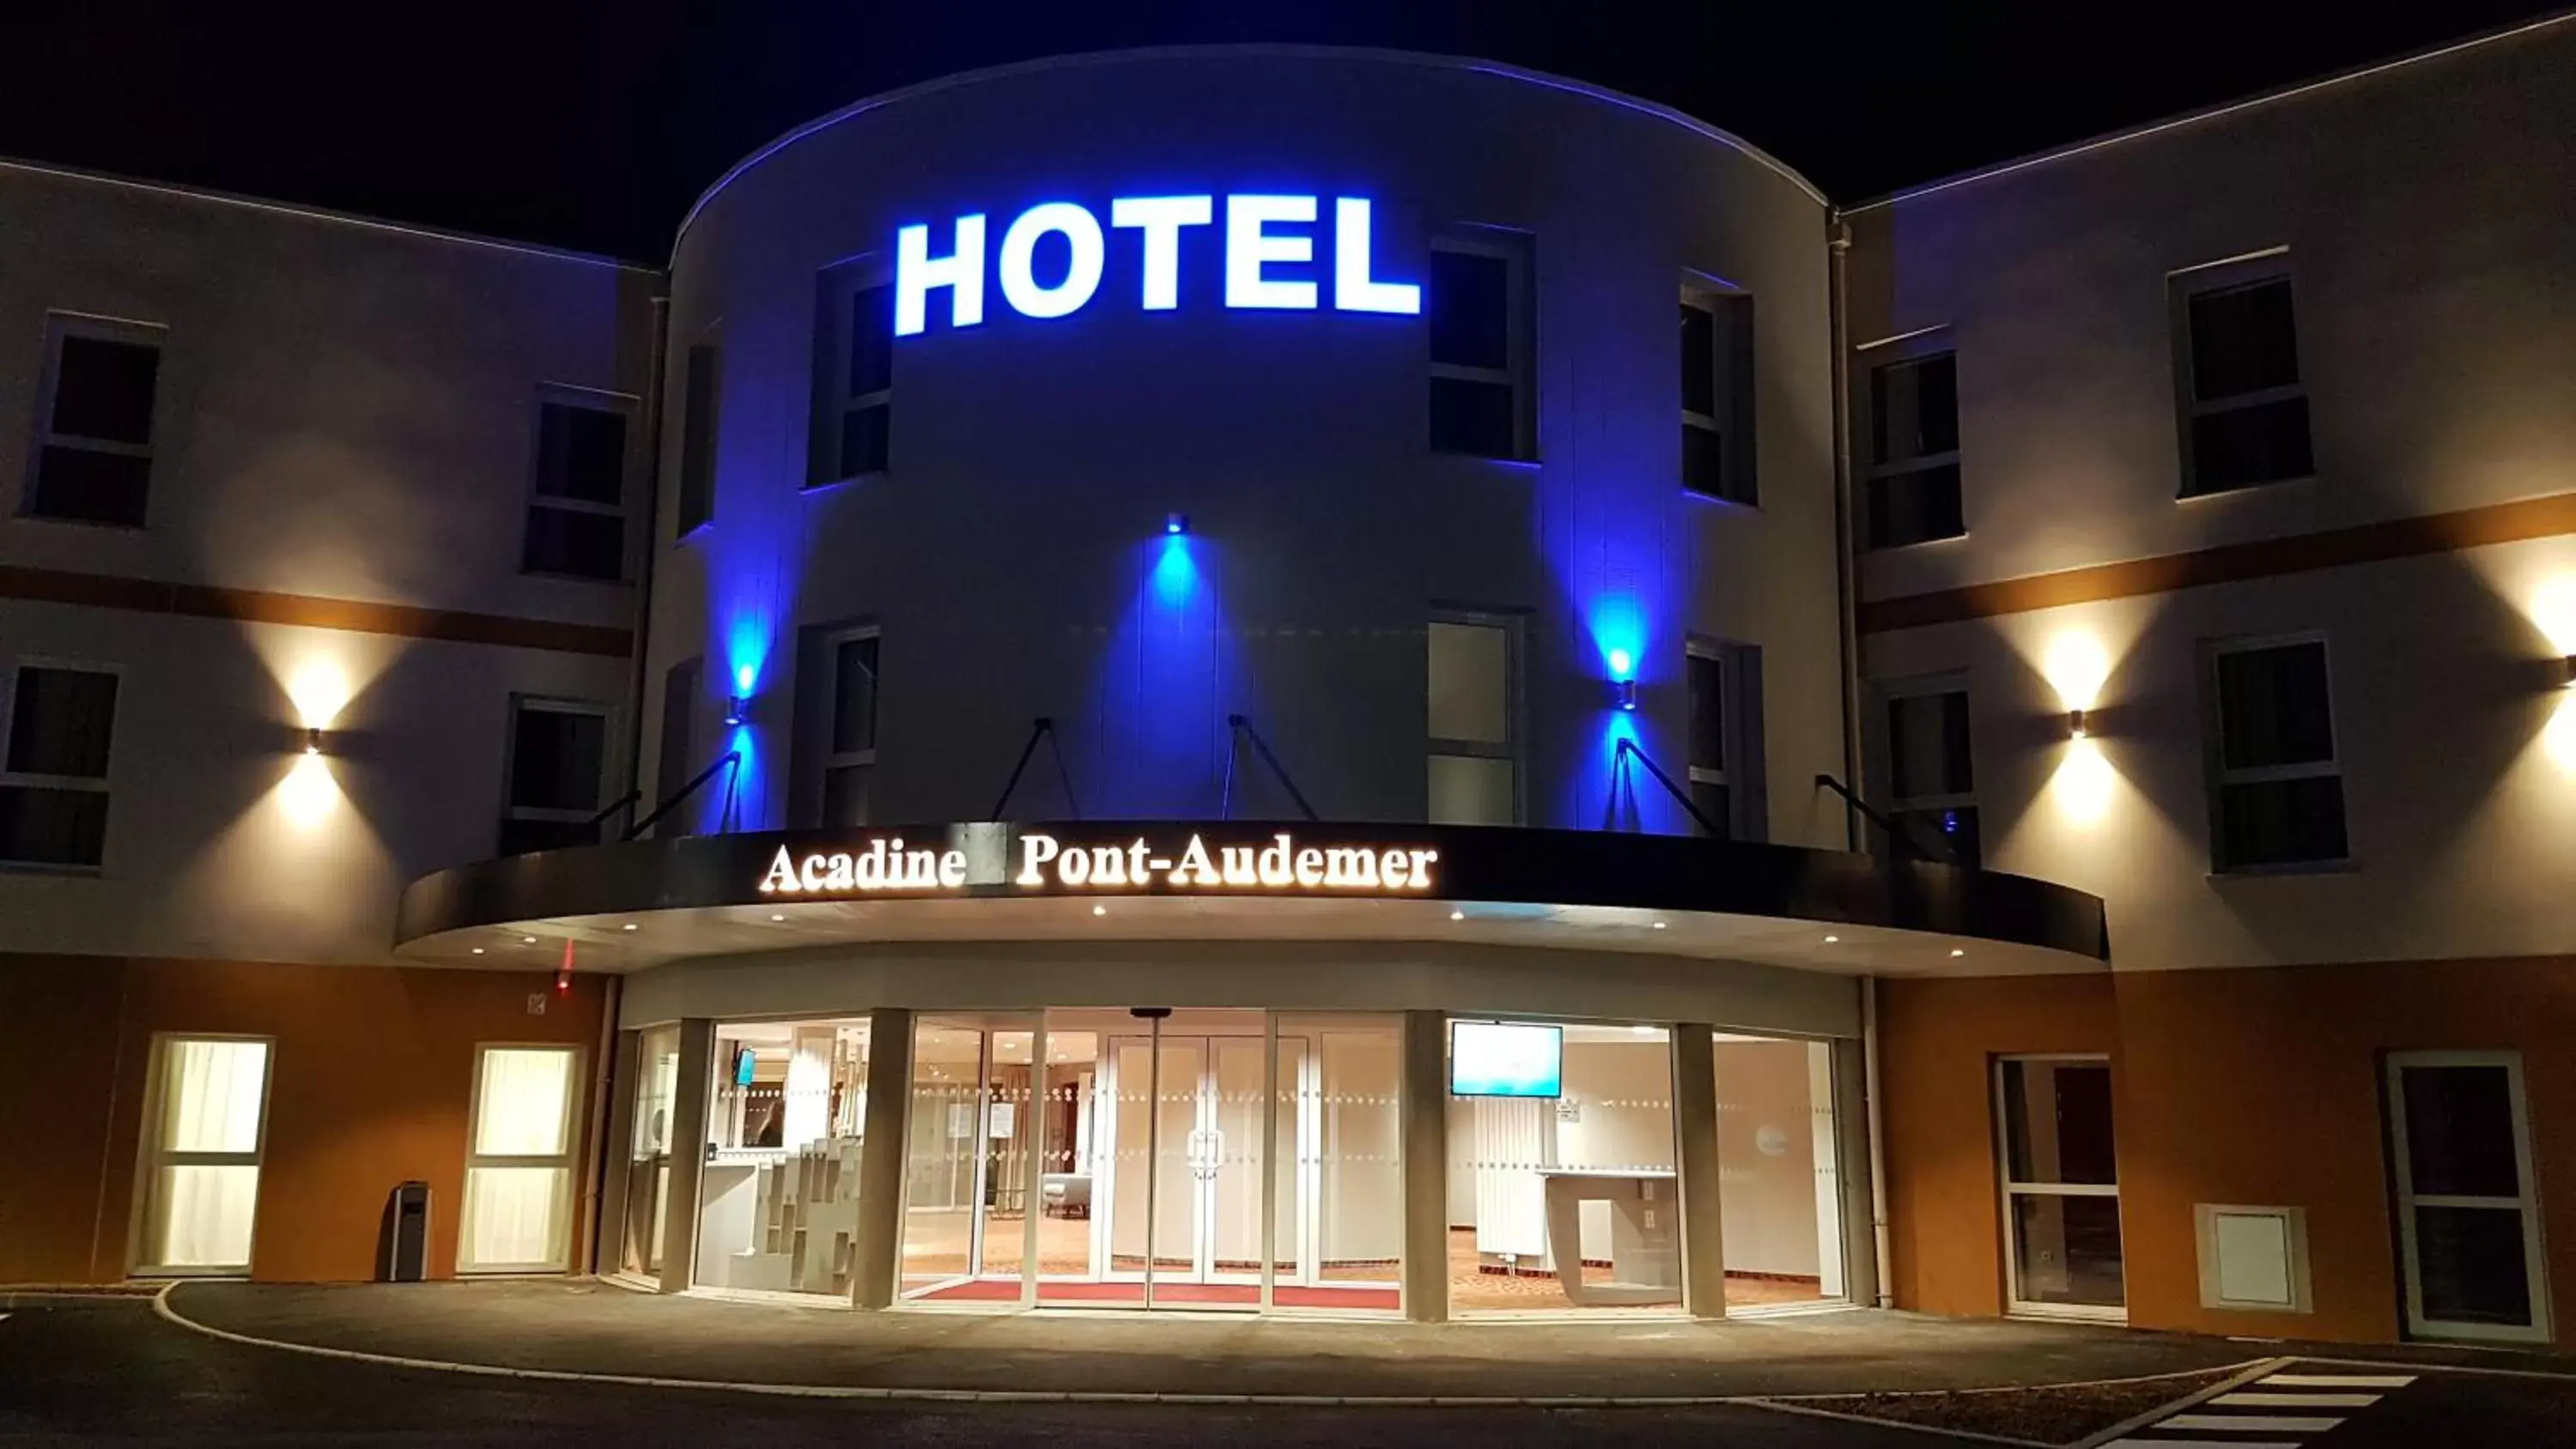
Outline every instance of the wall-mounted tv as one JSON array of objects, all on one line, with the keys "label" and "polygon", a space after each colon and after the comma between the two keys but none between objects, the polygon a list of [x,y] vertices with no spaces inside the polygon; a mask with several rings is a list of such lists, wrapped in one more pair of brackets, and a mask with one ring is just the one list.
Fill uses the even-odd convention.
[{"label": "wall-mounted tv", "polygon": [[734,1084],[739,1087],[750,1087],[754,1083],[757,1061],[755,1051],[749,1047],[737,1047],[734,1065]]},{"label": "wall-mounted tv", "polygon": [[1562,1096],[1562,1028],[1554,1025],[1494,1022],[1454,1021],[1450,1032],[1450,1090],[1453,1095],[1555,1099]]}]

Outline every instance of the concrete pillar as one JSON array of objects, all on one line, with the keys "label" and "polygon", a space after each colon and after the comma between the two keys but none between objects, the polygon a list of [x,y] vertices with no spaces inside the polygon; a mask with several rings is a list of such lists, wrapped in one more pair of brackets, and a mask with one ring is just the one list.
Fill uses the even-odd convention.
[{"label": "concrete pillar", "polygon": [[1447,1221],[1448,1115],[1446,1017],[1439,1010],[1411,1010],[1404,1014],[1401,1145],[1404,1191],[1403,1301],[1408,1319],[1418,1322],[1444,1322],[1449,1318]]},{"label": "concrete pillar", "polygon": [[1833,1042],[1834,1112],[1843,1200],[1838,1226],[1843,1234],[1846,1292],[1854,1304],[1886,1306],[1882,1299],[1872,1175],[1871,1117],[1866,1092],[1867,1071],[1864,1044],[1856,1039],[1840,1039]]},{"label": "concrete pillar", "polygon": [[901,1238],[904,1210],[906,1134],[913,1072],[914,1014],[909,1008],[877,1007],[870,1012],[869,1052],[858,1207],[854,1304],[860,1309],[883,1309],[892,1306],[900,1284]]},{"label": "concrete pillar", "polygon": [[698,1239],[700,1183],[707,1150],[707,1124],[712,1098],[714,1063],[714,1021],[706,1018],[686,1018],[679,1022],[677,1075],[671,1116],[670,1157],[660,1287],[665,1294],[683,1291],[691,1285]]},{"label": "concrete pillar", "polygon": [[1694,1318],[1717,1319],[1726,1315],[1717,1089],[1712,1025],[1686,1022],[1673,1024],[1670,1035],[1682,1235],[1682,1280],[1686,1307]]}]

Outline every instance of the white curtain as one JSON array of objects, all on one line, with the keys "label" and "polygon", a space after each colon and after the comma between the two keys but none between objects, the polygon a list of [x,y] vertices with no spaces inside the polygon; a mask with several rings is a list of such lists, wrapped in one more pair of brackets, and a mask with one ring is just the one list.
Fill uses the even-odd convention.
[{"label": "white curtain", "polygon": [[486,1048],[481,1054],[481,1077],[473,1154],[478,1157],[556,1157],[566,1152],[567,1104],[574,1052],[568,1048]]},{"label": "white curtain", "polygon": [[158,1190],[162,1217],[157,1266],[171,1268],[248,1269],[259,1173],[257,1165],[187,1165],[161,1168]]},{"label": "white curtain", "polygon": [[459,1256],[459,1271],[560,1267],[564,1258],[570,1206],[569,1113],[575,1051],[567,1047],[489,1047],[481,1051],[472,1162],[467,1170]]},{"label": "white curtain", "polygon": [[180,1039],[169,1042],[165,1066],[163,1150],[176,1153],[251,1153],[257,1151],[269,1044],[262,1041]]},{"label": "white curtain", "polygon": [[238,1161],[160,1165],[152,1182],[154,1266],[172,1268],[247,1269],[257,1200],[261,1122],[269,1048],[267,1042],[211,1039],[176,1039],[166,1042],[162,1067],[161,1154],[233,1155]]},{"label": "white curtain", "polygon": [[460,1270],[515,1268],[548,1268],[560,1266],[569,1205],[569,1170],[557,1167],[473,1167],[466,1174],[464,1237],[460,1247]]}]

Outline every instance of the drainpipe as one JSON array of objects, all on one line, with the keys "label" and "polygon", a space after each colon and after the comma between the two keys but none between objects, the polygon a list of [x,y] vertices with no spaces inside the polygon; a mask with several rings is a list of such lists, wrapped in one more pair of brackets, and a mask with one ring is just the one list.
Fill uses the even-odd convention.
[{"label": "drainpipe", "polygon": [[[648,371],[640,424],[649,443],[640,516],[643,541],[637,578],[629,693],[630,711],[627,779],[629,791],[641,790],[642,776],[641,751],[648,665],[647,643],[652,610],[655,564],[663,543],[659,534],[658,506],[661,481],[663,370],[667,363],[670,298],[666,295],[653,299]],[[651,802],[639,801],[648,814]],[[630,807],[629,826],[637,818]]]},{"label": "drainpipe", "polygon": [[1877,1004],[1879,979],[1873,975],[1860,978],[1864,1061],[1864,1087],[1870,1175],[1870,1199],[1873,1229],[1875,1293],[1876,1306],[1883,1309],[1893,1307],[1890,1261],[1891,1237],[1884,1146],[1880,1052]]},{"label": "drainpipe", "polygon": [[[1842,778],[1855,793],[1865,793],[1859,769],[1859,650],[1857,634],[1856,561],[1851,432],[1846,263],[1851,231],[1838,208],[1830,218],[1829,259],[1830,334],[1832,387],[1831,412],[1834,441],[1837,613],[1838,641],[1841,668]],[[1846,850],[1860,850],[1865,842],[1856,812],[1845,809]]]},{"label": "drainpipe", "polygon": [[624,1144],[610,1141],[609,1127],[618,1119],[613,1111],[619,1016],[622,994],[622,975],[608,974],[603,977],[601,1021],[595,1046],[589,1133],[593,1146],[584,1188],[588,1238],[574,1270],[598,1275],[608,1240],[604,1218],[606,1181],[612,1152],[624,1150]]}]

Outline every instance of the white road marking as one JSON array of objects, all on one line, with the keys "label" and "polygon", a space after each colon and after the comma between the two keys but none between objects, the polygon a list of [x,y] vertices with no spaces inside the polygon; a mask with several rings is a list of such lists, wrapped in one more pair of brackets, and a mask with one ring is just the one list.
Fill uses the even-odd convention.
[{"label": "white road marking", "polygon": [[2305,1408],[2365,1408],[2378,1402],[2383,1395],[2371,1393],[2284,1392],[2238,1391],[2218,1396],[2206,1402],[2223,1407]]},{"label": "white road marking", "polygon": [[2099,1447],[2102,1449],[2301,1449],[2296,1441],[2274,1440],[2138,1438],[2124,1437]]},{"label": "white road marking", "polygon": [[2254,1433],[2314,1434],[2331,1430],[2344,1421],[2340,1417],[2261,1415],[2226,1415],[2185,1413],[2164,1420],[2154,1427],[2161,1429]]},{"label": "white road marking", "polygon": [[2363,1375],[2281,1373],[2268,1376],[2260,1381],[2266,1387],[2333,1389],[2393,1389],[2407,1387],[2417,1380],[2415,1375]]}]

